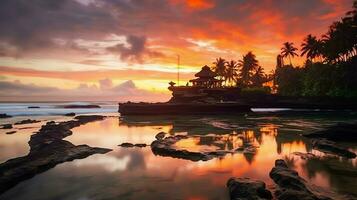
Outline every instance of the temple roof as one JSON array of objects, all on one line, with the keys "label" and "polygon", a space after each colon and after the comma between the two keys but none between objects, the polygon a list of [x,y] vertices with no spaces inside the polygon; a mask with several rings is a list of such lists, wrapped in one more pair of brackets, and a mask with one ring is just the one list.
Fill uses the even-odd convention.
[{"label": "temple roof", "polygon": [[213,78],[217,76],[217,74],[210,69],[211,68],[206,65],[202,67],[201,71],[195,74],[196,77],[205,78]]}]

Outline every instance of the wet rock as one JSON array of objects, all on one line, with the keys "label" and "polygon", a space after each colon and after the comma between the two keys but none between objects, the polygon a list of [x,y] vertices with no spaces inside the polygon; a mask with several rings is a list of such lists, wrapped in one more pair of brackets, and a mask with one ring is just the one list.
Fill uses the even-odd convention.
[{"label": "wet rock", "polygon": [[128,148],[134,147],[134,144],[130,143],[125,143],[127,142],[120,144],[119,146],[123,147]]},{"label": "wet rock", "polygon": [[172,145],[182,139],[189,138],[186,136],[182,136],[178,135],[176,136],[170,136],[166,138],[162,138],[161,140],[156,140],[151,143],[151,148],[152,152],[156,155],[173,157],[174,158],[178,158],[185,159],[193,161],[197,161],[201,160],[205,161],[213,158],[214,157],[207,154],[199,152],[192,152],[185,150],[181,150],[173,148]]},{"label": "wet rock", "polygon": [[112,150],[110,149],[91,147],[87,145],[79,145],[77,146],[62,139],[72,134],[72,128],[94,121],[104,119],[103,116],[92,115],[94,116],[79,116],[75,118],[75,120],[57,123],[53,121],[48,122],[40,128],[38,132],[31,136],[29,143],[30,147],[30,151],[28,155],[9,160],[4,163],[0,164],[0,194],[24,180],[28,179],[57,165],[58,164],[76,159],[81,159],[89,156],[93,154],[103,154]]},{"label": "wet rock", "polygon": [[105,116],[97,115],[79,115],[81,116],[77,116],[73,119],[77,119],[79,122],[80,123],[82,124],[95,121],[102,120],[106,117]]},{"label": "wet rock", "polygon": [[300,158],[306,160],[314,158],[318,157],[316,155],[309,152],[307,153],[297,152],[293,152],[293,155],[299,156]]},{"label": "wet rock", "polygon": [[274,181],[278,186],[275,194],[278,200],[329,200],[330,198],[322,196],[316,193],[314,193],[305,180],[301,178],[295,170],[290,169],[287,165],[284,160],[279,159],[275,161],[275,167],[272,168],[269,175]]},{"label": "wet rock", "polygon": [[305,137],[314,138],[323,138],[334,141],[336,141],[357,142],[357,123],[339,123],[326,129],[309,134],[304,135]]},{"label": "wet rock", "polygon": [[355,158],[356,156],[356,154],[355,153],[343,148],[338,146],[335,142],[329,141],[325,139],[321,139],[317,140],[312,140],[313,148],[319,150],[323,152],[328,153],[336,154],[336,155],[348,158]]},{"label": "wet rock", "polygon": [[[241,151],[246,157],[253,158],[256,153],[256,147],[251,144],[245,144],[241,147],[237,149],[233,150],[224,150],[225,145],[216,140],[221,137],[215,135],[193,136],[179,135],[171,136],[167,136],[167,133],[161,132],[156,135],[157,140],[153,141],[150,146],[151,146],[152,151],[155,155],[166,156],[175,158],[179,158],[193,161],[197,161],[201,160],[204,161],[212,159],[216,157],[223,157],[228,154],[230,154]],[[180,149],[175,146],[175,143],[179,142],[180,140],[192,138],[196,138],[199,137],[199,141],[197,145],[207,145],[212,144],[212,146],[217,147],[211,151],[207,149],[202,152],[195,152],[183,149]]]},{"label": "wet rock", "polygon": [[70,129],[74,128],[87,123],[102,120],[106,117],[98,115],[97,115],[83,115],[79,116],[76,116],[73,120],[62,122],[57,123],[53,121],[48,122],[40,128],[40,129],[37,134],[32,135],[29,144],[31,148],[31,150],[37,149],[46,144],[48,144],[56,140],[60,140],[72,134],[72,132]]},{"label": "wet rock", "polygon": [[5,113],[1,113],[0,116],[0,118],[11,118],[13,116],[8,115]]},{"label": "wet rock", "polygon": [[124,142],[126,143],[123,143],[117,146],[120,146],[126,148],[138,147],[141,148],[145,147],[148,145],[141,143],[135,144]]},{"label": "wet rock", "polygon": [[155,137],[157,140],[161,140],[165,137],[167,133],[163,132],[159,132]]},{"label": "wet rock", "polygon": [[273,198],[273,197],[270,191],[266,189],[266,186],[264,182],[258,180],[254,180],[247,178],[230,178],[227,183],[227,186],[229,190],[230,198],[232,200],[269,200]]},{"label": "wet rock", "polygon": [[217,152],[210,152],[206,153],[196,152],[186,151],[188,150],[175,149],[172,145],[179,141],[180,140],[189,138],[187,136],[179,135],[175,136],[171,136],[157,140],[153,141],[150,146],[152,151],[155,155],[166,156],[175,158],[179,158],[194,161],[200,161],[200,160],[204,161],[209,160],[213,158],[218,155],[213,155]]},{"label": "wet rock", "polygon": [[134,144],[135,148],[136,147],[142,148],[147,146],[147,144],[140,143],[138,144]]},{"label": "wet rock", "polygon": [[12,129],[13,128],[12,124],[3,124],[2,127],[2,129]]},{"label": "wet rock", "polygon": [[10,132],[6,132],[6,134],[13,134],[17,132],[15,131],[8,131]]},{"label": "wet rock", "polygon": [[51,143],[46,145],[39,151],[32,151],[26,156],[13,159],[9,160],[4,163],[0,164],[0,194],[7,190],[16,185],[20,182],[30,178],[49,169],[54,167],[58,164],[76,159],[80,159],[85,158],[93,154],[103,154],[112,150],[108,149],[90,147],[86,145],[82,145],[76,146],[67,141],[63,140],[56,140]]},{"label": "wet rock", "polygon": [[25,119],[27,120],[23,120],[15,123],[15,125],[19,125],[26,124],[36,123],[41,122],[37,120]]},{"label": "wet rock", "polygon": [[28,109],[39,109],[41,107],[37,106],[28,106]]},{"label": "wet rock", "polygon": [[71,113],[66,113],[65,116],[73,116],[77,115],[73,112],[69,112]]},{"label": "wet rock", "polygon": [[63,106],[63,108],[68,109],[79,109],[84,108],[88,109],[97,108],[102,108],[98,105],[65,105],[67,106]]}]

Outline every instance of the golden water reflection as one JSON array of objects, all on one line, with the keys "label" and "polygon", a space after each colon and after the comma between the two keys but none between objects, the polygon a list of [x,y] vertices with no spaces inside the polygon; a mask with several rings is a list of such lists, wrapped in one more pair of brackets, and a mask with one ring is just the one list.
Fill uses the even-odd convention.
[{"label": "golden water reflection", "polygon": [[[117,117],[106,121],[93,123],[89,125],[80,127],[74,130],[75,134],[69,138],[70,141],[78,144],[85,143],[96,146],[109,147],[116,149],[122,154],[120,160],[115,160],[111,160],[112,164],[105,164],[104,168],[115,171],[115,169],[123,171],[130,170],[133,166],[129,164],[133,152],[142,156],[140,163],[145,166],[145,172],[149,174],[158,173],[167,177],[174,173],[176,174],[175,179],[179,180],[183,178],[187,181],[200,181],[202,177],[209,178],[210,183],[218,187],[223,187],[228,178],[233,176],[240,177],[248,177],[260,179],[264,181],[268,184],[273,184],[268,175],[276,159],[281,158],[285,159],[289,165],[299,172],[299,174],[312,183],[325,188],[331,188],[329,173],[316,171],[312,177],[305,165],[308,162],[293,154],[295,152],[303,152],[301,153],[313,152],[310,144],[301,136],[297,133],[288,133],[286,136],[283,132],[279,132],[279,126],[274,124],[261,124],[252,129],[231,129],[219,128],[203,123],[196,119],[185,121],[177,121],[173,120],[167,123],[162,122],[158,123],[154,122],[130,122],[132,121],[121,122]],[[181,140],[173,146],[178,149],[184,149],[195,152],[206,152],[218,150],[234,150],[246,143],[250,143],[254,146],[258,147],[255,154],[236,153],[228,154],[222,158],[218,158],[204,162],[195,162],[179,159],[156,156],[151,153],[150,147],[142,149],[127,149],[117,148],[116,145],[125,142],[150,144],[155,139],[154,136],[161,131],[167,132],[172,135],[179,134],[184,134],[191,137]],[[89,162],[89,158],[78,162]],[[206,199],[204,198],[196,195],[195,198]],[[218,124],[222,128],[222,122]],[[92,162],[97,163],[96,158]],[[114,164],[116,161],[121,164]],[[99,134],[104,137],[98,137]]]},{"label": "golden water reflection", "polygon": [[[304,160],[292,153],[297,152],[311,152],[316,153],[306,139],[295,132],[283,132],[281,124],[269,123],[241,124],[242,122],[236,119],[222,119],[193,117],[188,119],[175,118],[155,119],[121,119],[117,117],[112,117],[102,121],[94,122],[73,129],[74,134],[65,139],[77,145],[84,144],[100,147],[112,148],[114,150],[108,154],[91,156],[85,159],[64,163],[49,171],[20,184],[5,194],[5,199],[25,199],[30,195],[39,199],[83,199],[174,199],[217,199],[228,199],[228,193],[225,186],[227,180],[231,177],[248,177],[262,180],[272,187],[273,183],[269,177],[269,173],[276,159],[281,158],[286,160],[290,167],[298,171],[300,175],[311,183],[324,188],[344,193],[352,193],[357,186],[352,176],[335,173],[329,167],[336,166],[336,159],[328,160],[323,157],[312,160]],[[185,149],[191,151],[201,151],[226,150],[233,151],[246,143],[257,147],[256,153],[237,152],[228,154],[223,157],[210,160],[196,162],[168,157],[155,156],[149,146],[144,148],[123,148],[117,146],[124,142],[149,144],[155,139],[155,135],[162,130],[172,135],[183,134],[190,137],[175,144],[175,148]],[[355,171],[357,167],[351,164],[356,160],[341,160],[340,165]],[[37,191],[44,190],[51,192],[39,195]]]}]

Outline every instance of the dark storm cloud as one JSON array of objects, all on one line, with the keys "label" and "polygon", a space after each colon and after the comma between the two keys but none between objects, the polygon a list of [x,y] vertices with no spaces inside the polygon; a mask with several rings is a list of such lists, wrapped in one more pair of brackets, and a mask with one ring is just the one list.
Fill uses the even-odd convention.
[{"label": "dark storm cloud", "polygon": [[[316,27],[327,26],[331,21],[323,22],[319,17],[330,13],[337,12],[334,2],[350,7],[352,0],[273,0],[202,0],[200,5],[191,0],[105,0],[87,1],[90,3],[81,3],[75,0],[2,0],[0,8],[0,52],[2,56],[10,54],[20,56],[27,53],[54,48],[67,48],[79,50],[70,45],[59,45],[54,39],[62,39],[69,44],[75,39],[103,40],[106,36],[113,34],[126,36],[130,47],[119,44],[108,49],[115,53],[119,53],[123,60],[140,60],[145,53],[150,54],[146,47],[146,38],[160,38],[163,45],[182,38],[193,37],[204,37],[218,39],[222,38],[230,40],[234,43],[248,43],[261,42],[265,40],[261,35],[270,30],[270,38],[279,35],[286,38],[292,35],[305,35],[307,29],[314,31]],[[147,37],[139,37],[135,35],[144,35]],[[154,56],[157,52],[151,51]],[[87,51],[81,51],[84,55]]]},{"label": "dark storm cloud", "polygon": [[162,54],[161,53],[149,50],[146,46],[146,37],[142,36],[138,36],[131,35],[127,36],[126,41],[128,45],[122,44],[118,44],[112,47],[108,47],[107,50],[114,53],[118,53],[120,55],[120,59],[126,61],[131,61],[142,62],[142,59],[144,55],[153,56],[157,57],[158,56],[162,56]]},{"label": "dark storm cloud", "polygon": [[79,38],[95,38],[106,33],[110,29],[114,29],[117,23],[109,12],[94,4],[90,4],[86,6],[72,0],[34,0],[30,1],[26,0],[2,0],[0,8],[0,43],[1,43],[16,49],[18,54],[26,53],[28,51],[52,48],[58,46],[53,39],[58,38],[68,40]]}]

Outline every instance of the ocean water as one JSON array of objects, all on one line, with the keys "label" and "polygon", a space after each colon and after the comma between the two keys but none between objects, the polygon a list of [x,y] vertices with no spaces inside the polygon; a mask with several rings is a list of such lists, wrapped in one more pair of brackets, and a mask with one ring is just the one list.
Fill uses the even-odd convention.
[{"label": "ocean water", "polygon": [[[231,177],[247,177],[264,181],[270,189],[274,189],[274,182],[269,178],[269,173],[276,159],[283,159],[316,189],[336,199],[352,199],[356,197],[357,159],[347,159],[331,156],[313,149],[309,140],[301,134],[312,132],[340,122],[357,122],[357,117],[356,113],[318,112],[278,113],[274,112],[251,113],[223,116],[120,116],[117,112],[117,105],[113,103],[101,102],[102,109],[92,110],[81,109],[82,114],[100,114],[111,116],[104,120],[91,123],[72,129],[73,134],[64,139],[76,145],[85,144],[95,147],[110,148],[114,150],[106,154],[100,154],[60,164],[51,169],[21,183],[0,195],[0,200],[26,200],[30,199],[41,200],[50,200],[54,199],[67,200],[147,199],[220,200],[229,199],[226,182]],[[64,117],[62,113],[73,112],[78,112],[59,108],[62,104],[45,103],[36,105],[43,106],[43,111],[28,111],[26,107],[31,104],[12,105],[13,122],[20,119],[35,118],[43,120],[39,123],[14,126],[15,134],[5,134],[5,130],[0,129],[0,163],[4,162],[9,159],[25,155],[30,151],[27,143],[31,135],[49,120],[62,121],[73,119],[69,117]],[[258,147],[256,153],[252,154],[234,153],[207,161],[193,161],[155,155],[151,150],[150,146],[143,148],[125,148],[117,146],[124,142],[151,144],[155,139],[155,135],[162,131],[172,135],[186,135],[190,137],[175,144],[175,148],[202,152],[220,149],[231,150],[236,148],[247,142],[251,143]],[[313,159],[304,159],[295,153],[312,153],[317,156]],[[357,144],[340,143],[352,151],[357,152]],[[0,113],[10,108],[2,104]],[[213,135],[216,139],[212,140]]]},{"label": "ocean water", "polygon": [[[0,113],[5,113],[12,116],[46,116],[63,115],[70,112],[74,112],[77,114],[103,113],[112,113],[117,112],[118,108],[118,104],[115,102],[58,102],[38,103],[0,103]],[[88,109],[84,108],[76,109],[68,109],[62,108],[67,105],[99,105],[101,108],[92,108]],[[34,106],[40,108],[28,108]]]}]

